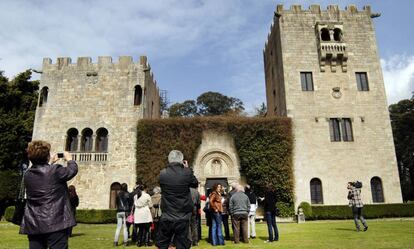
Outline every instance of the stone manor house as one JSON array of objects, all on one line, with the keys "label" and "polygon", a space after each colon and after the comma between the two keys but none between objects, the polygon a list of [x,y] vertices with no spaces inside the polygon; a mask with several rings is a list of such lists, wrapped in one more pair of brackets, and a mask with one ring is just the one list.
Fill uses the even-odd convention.
[{"label": "stone manor house", "polygon": [[[263,53],[268,114],[292,118],[294,141],[293,167],[295,182],[295,206],[303,201],[323,205],[346,205],[347,181],[361,180],[364,185],[362,193],[364,203],[397,203],[402,201],[397,165],[383,79],[372,19],[379,16],[368,5],[361,11],[352,5],[341,11],[337,6],[328,6],[327,10],[321,10],[320,6],[314,4],[307,10],[295,4],[288,9],[278,4]],[[146,57],[142,55],[137,63],[130,57],[122,56],[116,63],[109,57],[99,57],[97,63],[92,63],[90,58],[78,58],[77,63],[72,63],[70,58],[58,58],[54,65],[49,58],[44,59],[40,86],[41,90],[35,120],[33,139],[42,139],[50,141],[54,151],[70,150],[79,164],[79,173],[71,183],[76,186],[81,200],[80,208],[113,208],[115,197],[121,183],[126,182],[130,188],[136,183],[135,167],[136,125],[139,120],[145,118],[160,118],[160,100],[159,91]],[[195,173],[201,183],[200,191],[217,180],[226,183],[240,180],[239,162],[233,139],[230,135],[205,132],[193,164]]]}]

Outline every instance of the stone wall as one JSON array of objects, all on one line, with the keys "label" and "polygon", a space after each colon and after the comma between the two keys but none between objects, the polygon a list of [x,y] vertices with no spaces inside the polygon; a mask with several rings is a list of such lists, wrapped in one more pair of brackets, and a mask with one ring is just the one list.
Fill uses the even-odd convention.
[{"label": "stone wall", "polygon": [[[43,60],[43,71],[40,82],[40,89],[48,87],[48,95],[47,102],[37,108],[34,126],[33,139],[41,139],[51,142],[53,152],[64,151],[69,128],[76,128],[79,133],[78,139],[80,142],[83,129],[88,128],[92,129],[94,146],[96,139],[96,131],[102,127],[108,129],[108,148],[106,153],[99,153],[100,159],[95,158],[97,154],[94,149],[86,154],[92,156],[80,161],[79,144],[77,150],[72,153],[78,156],[79,174],[69,183],[75,185],[80,199],[80,208],[109,208],[111,183],[128,183],[130,190],[135,184],[136,177],[135,172],[136,157],[135,153],[136,141],[136,126],[139,119],[146,118],[160,118],[158,89],[154,80],[145,56],[140,56],[140,62],[136,63],[128,56],[121,56],[118,62],[114,63],[111,57],[98,57],[98,63],[92,63],[91,58],[86,57],[78,58],[77,63],[72,64],[70,58],[58,58],[54,65],[48,57]],[[134,94],[136,84],[143,88],[142,105],[134,105]]]},{"label": "stone wall", "polygon": [[[359,11],[354,5],[341,10],[336,6],[329,6],[327,10],[321,10],[319,6],[313,5],[307,11],[296,5],[287,10],[279,5],[275,13],[274,21],[264,51],[268,111],[268,115],[284,115],[292,118],[295,141],[294,164],[296,205],[303,201],[310,202],[310,180],[317,177],[322,181],[323,204],[347,204],[347,181],[361,180],[364,184],[362,194],[364,203],[372,203],[370,183],[371,178],[376,176],[381,178],[386,203],[402,202],[400,186],[383,78],[380,64],[372,18],[379,16],[372,12],[369,6]],[[330,142],[329,118],[351,118],[354,142]],[[323,48],[324,42],[320,39],[318,25],[342,26],[342,40],[333,46],[333,57],[326,59]],[[313,77],[314,91],[302,91],[300,72],[312,72]],[[358,91],[355,72],[367,72],[369,84],[369,91]],[[277,94],[271,93],[276,89]]]}]

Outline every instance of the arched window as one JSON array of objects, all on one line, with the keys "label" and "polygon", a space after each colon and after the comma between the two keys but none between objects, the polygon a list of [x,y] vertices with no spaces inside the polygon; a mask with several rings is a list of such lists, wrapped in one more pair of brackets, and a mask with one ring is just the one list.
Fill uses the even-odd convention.
[{"label": "arched window", "polygon": [[93,131],[89,128],[85,128],[82,132],[81,142],[81,146],[80,150],[85,152],[92,151],[93,145],[93,137],[92,139]]},{"label": "arched window", "polygon": [[77,151],[78,147],[78,137],[79,133],[77,129],[73,128],[70,128],[67,132],[66,144],[65,149],[67,151]]},{"label": "arched window", "polygon": [[371,184],[371,190],[373,201],[373,203],[382,203],[384,202],[384,198],[383,191],[382,182],[380,178],[378,177],[373,177],[370,182]]},{"label": "arched window", "polygon": [[135,87],[134,98],[134,105],[136,106],[141,104],[142,102],[142,87],[140,85],[136,85]]},{"label": "arched window", "polygon": [[330,34],[328,29],[326,28],[322,28],[321,31],[321,37],[322,41],[330,41]]},{"label": "arched window", "polygon": [[337,28],[335,28],[334,31],[334,40],[337,41],[342,41],[342,33],[341,29]]},{"label": "arched window", "polygon": [[323,204],[323,200],[322,185],[321,180],[317,178],[313,178],[310,182],[311,201],[311,204]]},{"label": "arched window", "polygon": [[120,192],[121,188],[121,184],[117,182],[115,182],[111,184],[110,191],[110,195],[109,208],[111,209],[115,209],[116,207],[116,198],[118,193]]},{"label": "arched window", "polygon": [[40,107],[47,103],[48,95],[48,87],[44,87],[41,89],[39,103],[39,107]]},{"label": "arched window", "polygon": [[96,133],[96,138],[95,151],[98,152],[107,152],[108,144],[108,130],[104,128],[99,128]]}]

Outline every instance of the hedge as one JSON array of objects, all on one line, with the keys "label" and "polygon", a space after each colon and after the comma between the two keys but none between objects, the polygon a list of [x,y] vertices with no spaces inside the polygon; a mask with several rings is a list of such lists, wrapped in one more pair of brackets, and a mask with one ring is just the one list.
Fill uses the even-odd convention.
[{"label": "hedge", "polygon": [[233,136],[240,161],[241,173],[255,190],[256,194],[262,194],[266,186],[270,185],[276,189],[278,200],[289,205],[293,204],[293,183],[292,156],[293,142],[291,128],[291,120],[287,118],[276,117],[268,118],[223,117],[198,117],[194,118],[180,118],[140,120],[137,127],[137,163],[136,167],[137,179],[142,181],[151,187],[157,185],[159,173],[167,164],[167,157],[169,152],[174,149],[182,151],[191,166],[195,159],[196,150],[201,144],[203,131],[225,132]]},{"label": "hedge", "polygon": [[[76,219],[78,223],[97,224],[116,223],[116,210],[114,209],[94,210],[96,209],[78,209],[76,213]],[[6,220],[10,222],[13,216],[14,210],[14,206],[11,206],[7,208],[4,216]]]},{"label": "hedge", "polygon": [[[374,204],[364,205],[363,210],[363,216],[366,218],[376,218],[399,217],[414,217],[414,203],[401,203],[399,204]],[[311,206],[311,211],[312,215],[305,218],[308,220],[318,220],[341,219],[352,219],[353,217],[352,212],[350,207],[346,205],[325,205],[327,206],[319,205],[315,206]]]}]

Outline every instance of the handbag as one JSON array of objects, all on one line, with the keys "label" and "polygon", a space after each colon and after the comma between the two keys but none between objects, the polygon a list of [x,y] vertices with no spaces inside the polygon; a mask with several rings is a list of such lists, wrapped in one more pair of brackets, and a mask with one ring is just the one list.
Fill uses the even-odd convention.
[{"label": "handbag", "polygon": [[16,201],[15,207],[12,219],[11,220],[12,223],[20,226],[22,222],[25,210],[26,204],[25,192],[24,179],[24,175],[26,174],[23,174],[20,186],[20,189],[18,197]]},{"label": "handbag", "polygon": [[134,205],[133,207],[130,214],[128,216],[126,220],[127,223],[133,224],[134,222]]}]

